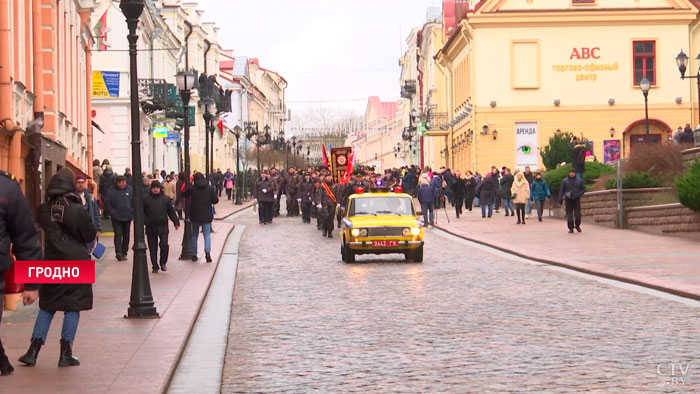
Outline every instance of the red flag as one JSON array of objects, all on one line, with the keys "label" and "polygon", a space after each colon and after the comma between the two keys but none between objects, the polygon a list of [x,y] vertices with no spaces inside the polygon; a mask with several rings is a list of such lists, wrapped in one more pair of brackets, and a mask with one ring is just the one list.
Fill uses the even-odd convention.
[{"label": "red flag", "polygon": [[221,138],[223,138],[223,129],[224,127],[223,120],[219,120],[217,124],[217,128],[219,132]]},{"label": "red flag", "polygon": [[327,167],[328,167],[329,163],[328,161],[328,157],[326,151],[325,144],[326,143],[322,144],[322,145],[323,165]]},{"label": "red flag", "polygon": [[341,184],[345,184],[349,181],[353,171],[355,162],[355,150],[354,148],[351,152],[345,171],[342,177],[341,178]]}]

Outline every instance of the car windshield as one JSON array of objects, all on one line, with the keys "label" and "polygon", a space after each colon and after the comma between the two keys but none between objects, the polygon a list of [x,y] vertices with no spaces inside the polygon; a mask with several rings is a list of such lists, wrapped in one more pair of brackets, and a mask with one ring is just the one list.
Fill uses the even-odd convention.
[{"label": "car windshield", "polygon": [[365,197],[353,199],[350,206],[348,216],[361,216],[370,215],[374,216],[381,215],[415,215],[412,200],[407,197],[396,197],[390,196],[388,197]]}]

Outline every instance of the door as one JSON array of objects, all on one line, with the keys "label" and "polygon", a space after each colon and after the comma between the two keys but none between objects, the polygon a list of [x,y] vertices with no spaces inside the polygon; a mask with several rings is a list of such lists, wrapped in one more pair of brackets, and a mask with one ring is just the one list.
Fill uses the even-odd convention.
[{"label": "door", "polygon": [[634,134],[630,136],[630,145],[633,150],[636,145],[648,143],[659,143],[661,140],[661,134],[651,134],[647,136],[646,134]]}]

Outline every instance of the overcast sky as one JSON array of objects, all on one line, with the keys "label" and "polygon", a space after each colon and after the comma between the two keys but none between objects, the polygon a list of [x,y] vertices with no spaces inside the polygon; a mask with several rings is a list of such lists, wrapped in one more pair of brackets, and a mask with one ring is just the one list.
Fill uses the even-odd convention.
[{"label": "overcast sky", "polygon": [[398,60],[406,45],[406,39],[412,27],[420,27],[425,23],[427,7],[441,7],[440,0],[247,0],[199,0],[199,9],[204,10],[203,20],[215,22],[220,28],[219,39],[224,49],[233,49],[235,55],[259,58],[262,67],[280,72],[289,83],[286,96],[289,107],[298,113],[310,106],[329,106],[342,109],[353,109],[363,113],[368,95],[377,95],[384,99],[397,99],[400,93]]}]

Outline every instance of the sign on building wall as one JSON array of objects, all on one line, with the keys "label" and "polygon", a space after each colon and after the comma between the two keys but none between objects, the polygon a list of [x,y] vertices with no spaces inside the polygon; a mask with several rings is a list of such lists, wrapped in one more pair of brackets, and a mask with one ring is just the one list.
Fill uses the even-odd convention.
[{"label": "sign on building wall", "polygon": [[119,90],[120,74],[119,72],[101,71],[93,71],[92,96],[95,97],[119,97]]},{"label": "sign on building wall", "polygon": [[538,168],[538,140],[537,123],[515,123],[516,161],[516,166],[521,169],[523,169],[528,166],[532,169]]}]

